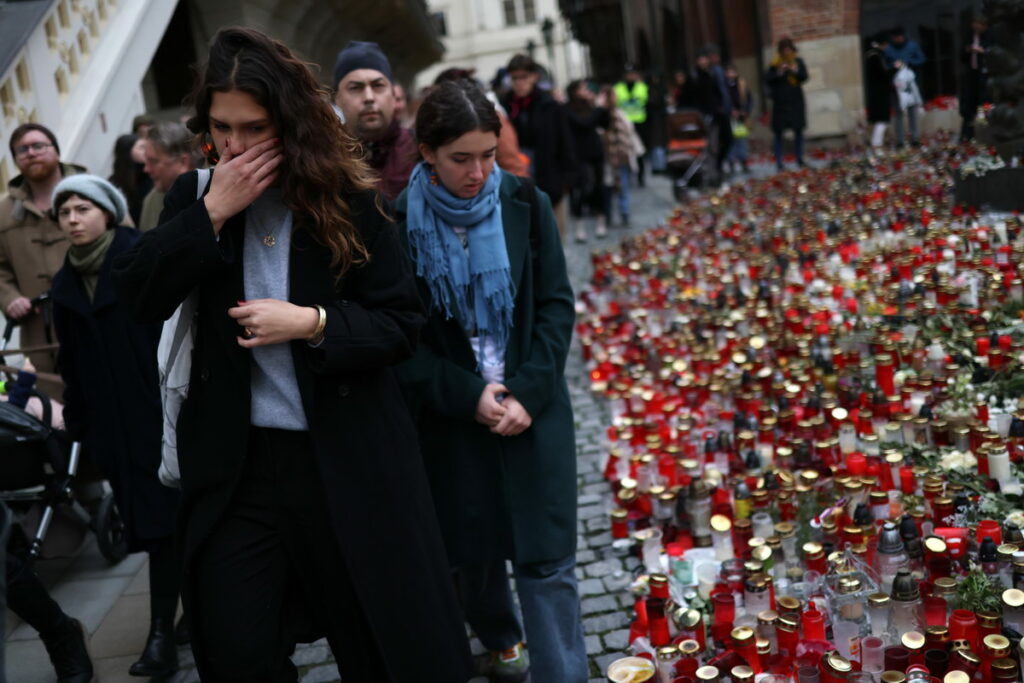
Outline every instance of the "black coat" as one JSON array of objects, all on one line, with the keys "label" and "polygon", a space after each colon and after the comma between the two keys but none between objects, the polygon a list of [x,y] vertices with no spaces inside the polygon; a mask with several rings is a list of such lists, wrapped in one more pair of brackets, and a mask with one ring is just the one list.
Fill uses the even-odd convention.
[{"label": "black coat", "polygon": [[865,84],[867,117],[868,123],[883,123],[889,121],[893,95],[893,88],[892,79],[895,71],[890,68],[883,51],[877,48],[872,48],[866,53],[865,62]]},{"label": "black coat", "polygon": [[[432,310],[415,356],[400,366],[400,376],[419,409],[418,418],[422,448],[451,562],[456,565],[505,557],[523,563],[560,559],[573,553],[576,545],[576,467],[574,421],[564,371],[575,320],[574,299],[567,275],[564,254],[549,200],[537,191],[539,224],[530,230],[531,206],[520,199],[520,179],[504,173],[500,191],[503,228],[515,292],[513,323],[505,356],[505,385],[533,418],[532,426],[518,436],[499,437],[474,419],[477,402],[485,386],[465,331],[455,318],[446,319],[442,312]],[[401,233],[405,237],[406,193],[395,202]],[[420,294],[428,305],[431,299],[429,285],[419,278]]]},{"label": "black coat", "polygon": [[157,348],[162,327],[157,323],[134,323],[127,308],[117,298],[111,272],[113,260],[136,244],[141,234],[133,228],[117,227],[100,273],[93,301],[89,301],[81,276],[65,257],[65,263],[55,276],[51,291],[55,329],[61,346],[57,360],[65,383],[64,416],[69,435],[82,442],[87,457],[91,457],[111,484],[117,505],[126,524],[130,551],[146,550],[148,543],[173,535],[179,492],[161,485],[157,476],[161,455],[162,415],[157,372]]},{"label": "black coat", "polygon": [[520,147],[531,159],[531,171],[538,187],[548,194],[553,204],[557,204],[570,184],[575,181],[577,173],[577,161],[563,108],[546,90],[534,89],[529,106],[524,109],[513,107],[511,94],[507,97],[503,104],[516,131]]},{"label": "black coat", "polygon": [[807,68],[802,58],[797,57],[796,84],[790,82],[790,74],[775,66],[769,68],[766,75],[766,80],[770,88],[770,94],[772,101],[772,109],[771,124],[773,131],[782,131],[788,129],[803,130],[806,126],[806,108],[802,84],[808,80]]},{"label": "black coat", "polygon": [[604,148],[598,129],[609,127],[609,113],[606,108],[596,107],[577,108],[570,104],[565,106],[565,112],[576,158],[581,163],[601,163],[604,158]]},{"label": "black coat", "polygon": [[[338,280],[327,248],[316,242],[298,215],[290,249],[289,301],[302,306],[321,304],[327,311],[326,337],[318,349],[298,340],[291,343],[296,376],[336,536],[380,651],[389,666],[381,680],[450,683],[470,678],[469,653],[413,427],[391,366],[413,354],[417,331],[425,320],[408,260],[399,245],[396,230],[377,209],[370,193],[345,197],[371,259]],[[181,175],[167,195],[160,227],[145,234],[136,247],[117,261],[120,291],[139,319],[165,320],[192,289],[199,285],[197,330],[189,392],[178,421],[178,444],[183,493],[180,526],[185,566],[183,597],[187,612],[203,608],[194,602],[193,568],[200,547],[224,512],[242,470],[250,427],[251,353],[237,344],[238,325],[226,312],[244,297],[242,262],[245,212],[228,219],[216,240],[204,202],[196,200],[196,173]],[[200,638],[192,642],[202,672],[204,659]]]}]

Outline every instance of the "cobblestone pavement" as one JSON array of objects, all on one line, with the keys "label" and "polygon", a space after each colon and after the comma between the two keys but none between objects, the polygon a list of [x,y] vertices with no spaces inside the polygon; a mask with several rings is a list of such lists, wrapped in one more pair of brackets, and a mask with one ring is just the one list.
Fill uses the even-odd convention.
[{"label": "cobblestone pavement", "polygon": [[[566,369],[576,417],[578,466],[578,574],[592,681],[602,681],[607,663],[621,656],[627,645],[630,600],[623,590],[636,560],[613,557],[607,512],[611,492],[600,471],[603,463],[602,440],[607,419],[606,408],[592,397],[578,347],[574,342]],[[40,562],[39,571],[67,612],[83,621],[90,636],[90,649],[97,666],[97,674],[104,683],[132,681],[126,671],[143,647],[148,626],[148,574],[144,555],[131,556],[115,567],[108,567],[90,541],[75,559]],[[567,238],[566,253],[571,280],[577,292],[590,276],[590,252],[611,247],[628,234],[655,226],[673,207],[669,182],[661,177],[649,177],[646,188],[633,190],[632,225],[629,231],[617,226],[610,229],[607,237],[578,244]],[[52,670],[35,632],[8,613],[5,636],[9,680],[31,683],[52,681]],[[340,680],[325,640],[298,647],[294,657],[302,683],[322,683]],[[192,683],[198,680],[189,648],[180,648],[181,668],[167,683]],[[483,670],[487,655],[475,638],[471,644]],[[480,675],[472,683],[481,683],[488,680]],[[591,234],[594,222],[588,221]]]}]

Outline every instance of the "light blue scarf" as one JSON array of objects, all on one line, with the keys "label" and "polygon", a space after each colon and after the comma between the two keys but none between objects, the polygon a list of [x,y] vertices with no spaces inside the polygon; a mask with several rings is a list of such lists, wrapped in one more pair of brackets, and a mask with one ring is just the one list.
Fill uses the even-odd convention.
[{"label": "light blue scarf", "polygon": [[[416,273],[429,284],[433,309],[445,312],[446,319],[455,315],[466,329],[476,329],[478,335],[493,340],[497,351],[503,356],[509,338],[514,304],[514,288],[504,235],[499,194],[502,172],[495,166],[483,188],[474,198],[464,199],[454,196],[438,181],[431,182],[432,170],[424,161],[414,168],[410,178],[407,199],[407,230]],[[468,251],[463,245],[453,226],[466,228]]]}]

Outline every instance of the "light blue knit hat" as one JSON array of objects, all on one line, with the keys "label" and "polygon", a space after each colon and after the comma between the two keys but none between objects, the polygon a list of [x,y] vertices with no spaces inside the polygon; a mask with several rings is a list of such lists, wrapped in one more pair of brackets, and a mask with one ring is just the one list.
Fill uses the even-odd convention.
[{"label": "light blue knit hat", "polygon": [[63,193],[70,192],[91,201],[114,216],[116,226],[122,223],[128,211],[126,199],[119,189],[103,178],[88,174],[77,174],[65,177],[55,188],[52,195],[53,211],[58,211],[60,207],[55,205],[57,197]]}]

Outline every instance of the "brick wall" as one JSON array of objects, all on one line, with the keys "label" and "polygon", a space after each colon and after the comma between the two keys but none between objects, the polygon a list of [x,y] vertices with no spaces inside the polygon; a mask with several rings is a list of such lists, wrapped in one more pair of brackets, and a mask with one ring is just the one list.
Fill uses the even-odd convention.
[{"label": "brick wall", "polygon": [[860,0],[767,0],[768,10],[768,20],[773,44],[783,37],[788,36],[798,43],[803,40],[813,40],[844,35],[857,34],[859,30]]}]

